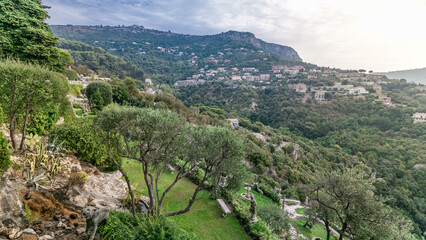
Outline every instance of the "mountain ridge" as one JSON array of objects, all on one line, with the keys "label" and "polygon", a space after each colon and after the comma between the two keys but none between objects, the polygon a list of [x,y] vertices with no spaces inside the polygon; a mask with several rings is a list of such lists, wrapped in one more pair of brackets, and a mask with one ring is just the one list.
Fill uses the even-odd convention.
[{"label": "mountain ridge", "polygon": [[[55,34],[58,34],[58,30],[65,27],[86,28],[111,28],[120,29],[128,31],[135,33],[143,33],[158,37],[173,37],[173,36],[188,40],[192,37],[192,41],[196,41],[202,39],[219,37],[225,40],[240,41],[258,48],[262,49],[267,52],[277,55],[287,60],[296,61],[303,61],[299,55],[296,50],[291,47],[284,45],[274,43],[270,43],[256,37],[254,33],[248,32],[230,31],[216,34],[206,35],[199,35],[183,34],[175,33],[168,31],[164,31],[152,29],[147,29],[142,26],[135,25],[129,26],[100,26],[78,25],[50,25],[50,27]],[[71,40],[77,40],[76,38]]]},{"label": "mountain ridge", "polygon": [[378,73],[386,76],[389,78],[401,79],[405,79],[408,81],[413,81],[417,83],[426,84],[426,67],[422,68],[421,68],[402,70],[392,71],[386,72],[382,72]]},{"label": "mountain ridge", "polygon": [[248,32],[241,32],[232,30],[227,32],[220,34],[221,35],[229,38],[233,40],[246,42],[251,44],[264,50],[270,53],[276,54],[286,59],[290,60],[299,61],[303,61],[298,54],[296,50],[291,47],[274,43],[270,43],[256,37],[254,33]]}]

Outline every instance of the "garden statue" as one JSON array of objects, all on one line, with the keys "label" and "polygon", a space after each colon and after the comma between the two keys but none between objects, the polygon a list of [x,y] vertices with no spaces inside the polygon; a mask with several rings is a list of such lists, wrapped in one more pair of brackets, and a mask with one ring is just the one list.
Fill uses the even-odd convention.
[{"label": "garden statue", "polygon": [[93,207],[90,206],[85,208],[82,211],[82,217],[87,219],[86,220],[86,229],[85,234],[88,234],[91,227],[93,227],[93,230],[91,235],[90,236],[89,240],[93,240],[95,236],[99,223],[100,223],[105,220],[106,221],[109,217],[109,209],[105,208],[100,208],[100,209]]},{"label": "garden statue", "polygon": [[251,192],[250,196],[250,200],[249,198],[250,204],[250,208],[251,218],[253,222],[256,222],[257,221],[256,214],[256,209],[257,203],[253,194]]},{"label": "garden statue", "polygon": [[285,196],[283,196],[283,198],[281,200],[281,207],[284,211],[285,209],[285,199],[286,201]]}]

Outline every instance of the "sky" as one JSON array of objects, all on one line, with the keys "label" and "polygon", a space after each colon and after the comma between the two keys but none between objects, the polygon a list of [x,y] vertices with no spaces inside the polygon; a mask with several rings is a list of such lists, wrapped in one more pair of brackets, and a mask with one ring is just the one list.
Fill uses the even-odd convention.
[{"label": "sky", "polygon": [[141,25],[146,28],[198,35],[215,34],[231,30],[252,32],[259,38],[265,41],[293,47],[305,62],[345,69],[364,69],[378,72],[419,68],[426,67],[426,0],[43,0],[43,4],[52,7],[48,11],[51,17],[47,22],[50,24],[99,25]]}]

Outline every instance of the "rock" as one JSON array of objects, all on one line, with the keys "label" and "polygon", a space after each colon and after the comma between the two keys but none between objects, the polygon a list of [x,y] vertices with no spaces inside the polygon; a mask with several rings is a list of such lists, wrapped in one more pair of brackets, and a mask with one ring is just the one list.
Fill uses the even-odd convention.
[{"label": "rock", "polygon": [[84,227],[80,227],[82,228],[78,228],[76,231],[78,236],[79,235],[80,235],[85,232],[85,228]]},{"label": "rock", "polygon": [[20,235],[21,233],[19,228],[11,228],[13,229],[8,229],[7,234],[10,240],[11,239],[15,239],[19,237],[20,237]]},{"label": "rock", "polygon": [[111,174],[99,172],[95,170],[93,174],[89,175],[88,181],[86,182],[78,194],[69,196],[71,202],[75,204],[80,207],[86,207],[87,205],[99,207],[106,207],[112,210],[120,209],[121,205],[120,199],[122,199],[126,196],[127,192],[127,187],[125,183],[121,178],[122,177],[121,172],[117,171]]},{"label": "rock", "polygon": [[23,226],[24,222],[22,216],[23,216],[24,206],[19,197],[19,193],[12,183],[7,177],[2,177],[4,178],[0,178],[0,223],[6,226]]},{"label": "rock", "polygon": [[30,228],[26,228],[28,229],[23,230],[21,235],[19,239],[22,240],[37,240],[39,239],[37,233],[32,229]]},{"label": "rock", "polygon": [[52,222],[48,222],[44,224],[44,228],[46,229],[50,229],[55,227],[55,224]]},{"label": "rock", "polygon": [[92,202],[95,198],[93,196],[89,196],[88,199],[88,203]]},{"label": "rock", "polygon": [[41,240],[50,240],[55,239],[51,236],[49,235],[46,235],[42,236],[38,239]]}]

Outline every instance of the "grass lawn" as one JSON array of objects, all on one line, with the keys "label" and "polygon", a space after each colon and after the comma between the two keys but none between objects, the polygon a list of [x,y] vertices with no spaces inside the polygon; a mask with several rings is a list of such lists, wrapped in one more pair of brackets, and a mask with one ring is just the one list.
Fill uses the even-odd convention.
[{"label": "grass lawn", "polygon": [[80,109],[74,109],[75,112],[77,116],[82,116],[83,115],[83,111]]},{"label": "grass lawn", "polygon": [[[314,237],[319,237],[323,239],[326,239],[327,235],[325,227],[321,224],[316,224],[311,228],[303,227],[306,222],[306,219],[302,218],[298,218],[300,219],[294,220],[292,218],[291,222],[292,226],[297,229],[297,232],[302,234],[309,239],[311,239]],[[330,239],[338,239],[334,237],[332,235]]]},{"label": "grass lawn", "polygon": [[[208,193],[200,200],[195,202],[190,211],[187,213],[169,218],[175,221],[177,225],[187,231],[196,235],[198,239],[246,239],[250,239],[236,218],[230,214],[225,218],[222,217],[222,211],[218,206],[216,199],[211,199]],[[163,205],[163,211],[176,210],[183,208],[187,205],[188,201],[196,187],[192,182],[185,178],[180,180],[168,194]],[[141,164],[132,161],[124,160],[123,166],[130,178],[133,184],[143,195],[147,196],[147,191],[144,183]],[[167,172],[162,174],[162,176],[159,181],[159,186],[160,193],[173,181],[174,175]]]},{"label": "grass lawn", "polygon": [[300,214],[304,215],[305,213],[305,209],[303,208],[299,208],[301,209],[296,209],[296,211],[299,215]]}]

